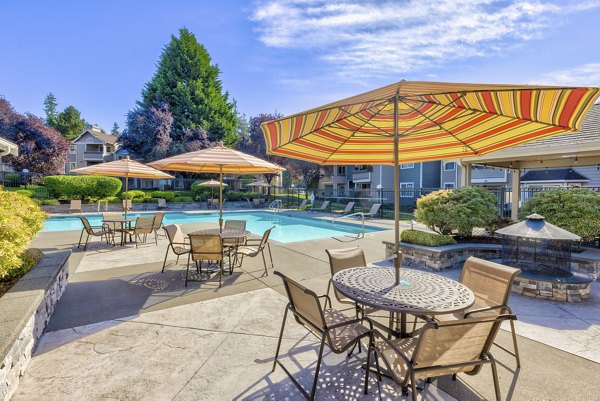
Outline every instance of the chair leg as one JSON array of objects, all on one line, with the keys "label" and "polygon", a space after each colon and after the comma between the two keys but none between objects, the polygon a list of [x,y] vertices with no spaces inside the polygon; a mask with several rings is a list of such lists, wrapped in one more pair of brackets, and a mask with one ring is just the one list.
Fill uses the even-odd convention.
[{"label": "chair leg", "polygon": [[219,278],[219,288],[221,287],[222,283],[223,265],[223,257],[221,257],[220,261]]},{"label": "chair leg", "polygon": [[276,363],[277,363],[283,335],[287,316],[288,310],[286,306],[284,314],[278,342],[274,359],[272,368],[272,372],[274,372],[276,367]]},{"label": "chair leg", "polygon": [[185,283],[185,287],[187,287],[189,271],[190,264],[190,260],[191,254],[188,254],[188,259],[186,272]]},{"label": "chair leg", "polygon": [[495,359],[490,355],[492,354],[488,354],[489,359],[490,357],[491,364],[494,383],[494,387],[496,399],[497,401],[501,401],[501,397],[498,379],[498,375],[497,370],[496,363]]},{"label": "chair leg", "polygon": [[274,268],[274,264],[272,255],[271,251],[270,244],[271,243],[267,242],[267,247],[269,252],[269,256],[271,261],[271,268]]},{"label": "chair leg", "polygon": [[366,367],[365,371],[366,371],[365,375],[364,394],[368,394],[368,387],[369,375],[371,367],[370,359],[372,348],[372,335],[370,336],[369,345],[367,351],[367,356]]},{"label": "chair leg", "polygon": [[414,374],[414,372],[411,372],[410,377],[411,385],[412,399],[413,401],[417,401],[417,393],[416,380]]},{"label": "chair leg", "polygon": [[520,368],[521,366],[519,353],[516,334],[514,323],[514,320],[510,320],[511,330],[513,342],[514,351],[517,364],[517,368]]},{"label": "chair leg", "polygon": [[77,248],[80,248],[83,235],[84,231],[86,230],[84,229],[82,229],[80,236],[80,237]]},{"label": "chair leg", "polygon": [[323,334],[322,338],[319,352],[317,364],[311,392],[310,395],[310,400],[314,400],[318,382],[318,378],[320,367],[322,360],[325,343],[326,336],[324,335]]},{"label": "chair leg", "polygon": [[90,236],[88,232],[86,238],[86,239],[84,247],[84,251],[86,251],[88,243]]},{"label": "chair leg", "polygon": [[265,276],[268,276],[268,271],[267,267],[266,260],[264,253],[264,247],[262,251],[261,249],[261,253],[263,261],[265,273]]},{"label": "chair leg", "polygon": [[164,272],[166,265],[167,258],[169,250],[169,248],[168,246],[166,251],[164,260],[162,269],[162,273],[164,273]]}]

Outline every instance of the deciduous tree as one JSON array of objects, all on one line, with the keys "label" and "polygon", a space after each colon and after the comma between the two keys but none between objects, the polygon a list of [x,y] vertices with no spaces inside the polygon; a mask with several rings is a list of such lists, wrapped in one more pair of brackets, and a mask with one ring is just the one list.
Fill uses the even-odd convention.
[{"label": "deciduous tree", "polygon": [[69,106],[58,114],[51,125],[51,126],[59,131],[66,139],[70,141],[74,139],[82,133],[84,128],[86,125],[86,121],[81,117],[81,113],[73,106]]}]

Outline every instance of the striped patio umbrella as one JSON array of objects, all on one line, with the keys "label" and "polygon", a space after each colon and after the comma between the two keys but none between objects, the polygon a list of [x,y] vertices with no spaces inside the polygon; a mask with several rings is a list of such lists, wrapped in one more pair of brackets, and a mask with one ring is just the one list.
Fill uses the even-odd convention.
[{"label": "striped patio umbrella", "polygon": [[[277,173],[285,169],[274,164],[258,158],[233,149],[231,149],[219,144],[217,146],[193,152],[189,152],[168,158],[149,163],[149,165],[158,169],[170,171],[181,171],[201,173],[219,173],[219,182],[223,184],[223,174],[266,174]],[[220,185],[219,198],[220,213],[219,226],[222,230],[223,223],[222,212],[222,185]]]},{"label": "striped patio umbrella", "polygon": [[[598,97],[600,88],[498,85],[401,81],[397,83],[287,117],[263,123],[261,127],[266,140],[268,153],[327,165],[386,164],[397,166],[401,163],[410,163],[475,156],[556,134],[579,130],[584,115]],[[397,282],[399,279],[400,256],[399,249],[399,169],[394,167],[395,210],[395,264]]]},{"label": "striped patio umbrella", "polygon": [[[126,198],[127,200],[128,186],[128,178],[164,179],[173,178],[175,177],[163,172],[130,159],[127,157],[120,160],[105,163],[101,163],[72,170],[71,172],[82,174],[117,177],[125,177],[125,188]],[[125,208],[125,217],[127,217],[127,208]]]},{"label": "striped patio umbrella", "polygon": [[213,196],[213,192],[214,187],[218,187],[222,185],[223,187],[227,187],[229,185],[225,183],[220,183],[219,181],[213,180],[209,180],[198,184],[200,186],[210,187],[211,189],[211,197]]}]

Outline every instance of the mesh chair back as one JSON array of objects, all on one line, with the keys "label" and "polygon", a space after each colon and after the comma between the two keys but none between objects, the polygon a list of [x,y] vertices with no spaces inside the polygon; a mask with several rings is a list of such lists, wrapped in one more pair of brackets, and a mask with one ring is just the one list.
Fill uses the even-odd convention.
[{"label": "mesh chair back", "polygon": [[312,291],[279,272],[275,271],[274,273],[282,278],[286,292],[288,296],[289,304],[293,311],[296,321],[303,326],[307,326],[313,332],[316,330],[322,333],[325,329],[325,321],[322,308],[317,295]]},{"label": "mesh chair back", "polygon": [[203,260],[208,260],[217,261],[223,259],[223,249],[222,240],[219,235],[189,235],[192,260],[196,261]]},{"label": "mesh chair back", "polygon": [[[102,214],[102,219],[105,220],[114,220],[121,219],[123,215],[119,212],[106,212]],[[117,229],[117,227],[120,227],[120,223],[112,222],[103,223],[108,226],[113,231]]]},{"label": "mesh chair back", "polygon": [[82,201],[80,200],[71,200],[70,203],[70,209],[75,210],[81,210],[82,206]]},{"label": "mesh chair back", "polygon": [[355,206],[355,202],[349,202],[346,206],[343,212],[343,213],[347,213],[351,212],[351,211],[354,207]]},{"label": "mesh chair back", "polygon": [[[461,275],[460,282],[472,290],[476,298],[475,305],[470,309],[501,305],[506,305],[514,277],[520,273],[520,269],[513,268],[474,257],[470,257],[465,262]],[[499,308],[493,312],[497,314],[502,312]]]},{"label": "mesh chair back", "polygon": [[168,225],[163,227],[166,233],[171,246],[174,244],[184,244],[185,238],[180,226],[176,224],[171,224],[173,225]]},{"label": "mesh chair back", "polygon": [[322,210],[323,210],[327,209],[330,203],[330,201],[326,200],[328,201],[324,201],[320,208]]},{"label": "mesh chair back", "polygon": [[367,214],[372,215],[377,214],[381,206],[382,205],[378,203],[374,203],[371,208]]},{"label": "mesh chair back", "polygon": [[166,201],[165,199],[161,198],[158,199],[158,205],[156,206],[161,207],[165,207],[167,206]]},{"label": "mesh chair back", "polygon": [[489,349],[503,320],[510,319],[511,315],[502,315],[497,317],[477,318],[471,318],[454,321],[450,321],[433,324],[427,324],[419,336],[419,342],[412,358],[413,365],[418,368],[438,367],[440,372],[449,373],[460,371],[474,371],[474,365],[464,367],[460,369],[451,368],[450,365],[479,361]]},{"label": "mesh chair back", "polygon": [[93,235],[93,230],[87,218],[85,217],[80,216],[80,218],[85,230],[88,234]]},{"label": "mesh chair back", "polygon": [[261,241],[257,250],[257,252],[261,252],[268,242],[271,231],[276,227],[271,227],[263,233],[263,238],[262,236]]},{"label": "mesh chair back", "polygon": [[328,255],[330,264],[330,268],[332,276],[345,269],[356,267],[362,267],[366,266],[366,261],[363,250],[357,246],[352,248],[334,249],[327,249],[326,252]]},{"label": "mesh chair back", "polygon": [[154,217],[153,227],[156,229],[159,229],[163,223],[165,212],[157,212]]},{"label": "mesh chair back", "polygon": [[240,230],[245,231],[246,227],[246,220],[226,220],[224,224],[224,229]]},{"label": "mesh chair back", "polygon": [[145,233],[150,233],[152,232],[154,228],[154,224],[155,216],[142,216],[136,218],[136,222],[135,225],[134,230],[136,234]]},{"label": "mesh chair back", "polygon": [[308,201],[307,199],[304,199],[299,206],[299,208],[304,208],[306,205]]}]

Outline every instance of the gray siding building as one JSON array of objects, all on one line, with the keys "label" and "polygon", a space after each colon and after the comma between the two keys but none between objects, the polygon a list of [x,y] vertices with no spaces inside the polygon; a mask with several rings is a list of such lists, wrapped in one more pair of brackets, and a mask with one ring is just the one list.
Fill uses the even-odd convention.
[{"label": "gray siding building", "polygon": [[117,142],[118,137],[116,136],[104,133],[97,127],[87,129],[70,143],[69,149],[68,160],[65,166],[65,173],[69,173],[73,169],[92,165],[115,160],[115,153],[118,147]]}]

